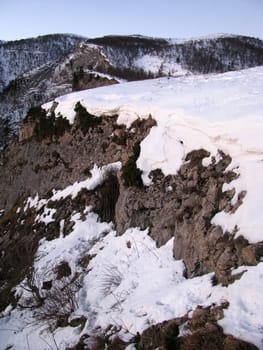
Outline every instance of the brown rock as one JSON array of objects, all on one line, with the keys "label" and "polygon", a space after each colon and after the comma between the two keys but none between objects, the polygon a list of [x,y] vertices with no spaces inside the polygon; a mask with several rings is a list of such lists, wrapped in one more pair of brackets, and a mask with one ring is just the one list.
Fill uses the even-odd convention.
[{"label": "brown rock", "polygon": [[237,339],[232,336],[229,335],[225,338],[223,346],[223,350],[257,350],[258,348],[254,345],[250,343]]}]

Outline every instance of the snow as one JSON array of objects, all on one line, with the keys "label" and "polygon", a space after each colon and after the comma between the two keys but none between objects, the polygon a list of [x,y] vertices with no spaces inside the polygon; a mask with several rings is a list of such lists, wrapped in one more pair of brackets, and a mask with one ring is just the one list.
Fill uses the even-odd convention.
[{"label": "snow", "polygon": [[[93,269],[85,278],[86,299],[83,305],[88,302],[98,314],[94,327],[99,326],[104,327],[113,321],[116,325],[128,330],[135,335],[137,331],[142,331],[149,324],[187,312],[199,299],[200,287],[205,289],[205,286],[210,285],[210,280],[206,275],[207,284],[200,282],[192,290],[193,299],[189,302],[186,290],[179,287],[184,279],[183,274],[184,267],[182,262],[174,260],[172,254],[172,240],[165,246],[157,249],[154,241],[147,235],[147,231],[141,231],[135,228],[126,231],[124,235],[117,237],[112,233],[103,240],[103,250],[101,250],[101,241],[89,252],[96,255],[89,266]],[[173,308],[173,304],[179,297],[181,302]],[[153,271],[156,277],[153,284]],[[179,289],[174,293],[175,285]],[[195,284],[192,279],[192,287]],[[167,291],[164,296],[163,290]]]},{"label": "snow", "polygon": [[218,287],[214,288],[212,298],[218,299],[219,298],[224,299],[229,301],[230,305],[224,312],[224,318],[217,323],[224,328],[225,333],[234,335],[234,336],[255,344],[259,349],[263,349],[263,322],[262,318],[263,306],[262,296],[263,290],[263,263],[261,263],[256,266],[246,268],[246,272],[243,274],[242,278],[227,288]]},{"label": "snow", "polygon": [[[83,333],[96,334],[96,329],[105,329],[110,324],[117,326],[121,337],[127,340],[138,332],[142,332],[147,327],[158,322],[191,313],[198,305],[208,306],[214,303],[219,305],[227,299],[230,303],[229,308],[225,310],[225,317],[218,323],[223,327],[225,332],[254,343],[262,350],[263,326],[262,320],[263,302],[261,297],[263,290],[263,262],[254,267],[239,268],[236,272],[244,271],[243,277],[228,287],[220,286],[212,287],[211,274],[191,279],[185,279],[183,275],[184,267],[183,262],[174,260],[172,252],[173,240],[158,249],[153,241],[148,235],[147,230],[142,231],[138,228],[130,228],[121,236],[117,236],[112,225],[100,222],[96,214],[92,213],[91,208],[86,208],[83,219],[78,213],[73,214],[72,218],[75,223],[71,233],[66,236],[61,235],[52,241],[42,240],[39,247],[35,262],[35,268],[38,274],[48,280],[53,278],[53,268],[63,261],[68,261],[73,272],[83,272],[78,264],[79,259],[86,254],[94,256],[88,267],[89,273],[84,272],[82,285],[77,295],[78,307],[71,317],[82,315],[88,318],[84,329],[70,327],[58,328],[52,333],[48,332],[46,325],[33,322],[31,311],[6,310],[5,317],[0,318],[0,326],[3,336],[0,341],[4,344],[14,344],[17,350],[27,349],[28,345],[37,349],[44,350],[47,342],[51,344],[57,343],[60,349],[64,349],[68,346],[74,345]],[[18,286],[17,293],[23,292]]]},{"label": "snow", "polygon": [[[44,239],[40,242],[35,267],[38,272],[43,275],[45,274],[45,279],[53,278],[52,269],[61,262],[65,261],[69,262],[71,268],[75,272],[78,259],[88,250],[101,235],[112,230],[112,225],[105,223],[99,223],[97,215],[90,211],[90,207],[87,207],[84,213],[85,219],[81,221],[81,215],[78,213],[72,215],[71,219],[74,223],[73,229],[70,235],[65,236],[61,233],[59,237],[51,241]],[[48,270],[49,274],[46,273]]]},{"label": "snow", "polygon": [[65,198],[70,195],[74,199],[80,191],[81,189],[85,188],[89,190],[95,189],[99,184],[103,183],[104,180],[107,173],[114,170],[115,171],[119,170],[121,167],[121,163],[119,162],[115,162],[117,163],[112,163],[107,165],[100,168],[95,164],[93,168],[90,172],[91,173],[91,177],[83,181],[79,182],[75,182],[73,185],[69,186],[63,190],[59,191],[53,191],[53,196],[50,198],[55,201]]},{"label": "snow", "polygon": [[183,38],[172,38],[168,39],[169,42],[174,45],[179,44],[183,44],[187,42],[194,41],[201,41],[210,40],[214,40],[226,37],[227,38],[231,38],[238,37],[238,35],[223,33],[213,33],[215,34],[211,34],[197,37]]},{"label": "snow", "polygon": [[180,64],[175,63],[173,59],[172,62],[163,61],[165,60],[164,59],[156,55],[152,55],[149,54],[138,57],[134,62],[134,66],[138,68],[142,69],[146,72],[149,72],[155,74],[167,75],[174,76],[178,76],[185,75],[189,72],[182,68]]},{"label": "snow", "polygon": [[[112,224],[101,222],[90,206],[86,208],[83,213],[73,212],[70,219],[74,223],[71,232],[64,237],[63,232],[65,220],[60,220],[59,231],[53,241],[41,240],[36,256],[34,266],[39,275],[50,279],[54,278],[54,268],[63,261],[67,261],[73,273],[81,273],[81,286],[77,294],[78,307],[70,317],[84,315],[87,319],[84,329],[70,327],[58,328],[51,333],[45,324],[33,322],[32,311],[7,308],[0,319],[1,345],[5,348],[12,345],[18,350],[31,348],[43,350],[49,347],[64,349],[75,344],[84,333],[95,334],[111,324],[120,327],[119,335],[124,339],[131,339],[133,335],[158,322],[192,313],[197,306],[219,305],[226,300],[231,304],[224,312],[224,318],[218,322],[226,333],[251,342],[263,350],[263,262],[253,267],[242,266],[232,273],[244,272],[242,277],[227,287],[211,285],[212,274],[185,280],[183,262],[173,259],[173,239],[158,249],[146,230],[131,227],[121,236],[117,235]],[[234,205],[240,191],[247,191],[243,203],[234,214],[219,212],[211,222],[222,226],[223,230],[231,231],[237,225],[239,229],[237,235],[243,235],[252,243],[262,241],[263,214],[261,208],[262,197],[263,151],[262,137],[263,131],[263,66],[244,71],[205,76],[189,76],[129,83],[79,92],[57,98],[58,106],[55,113],[60,113],[74,122],[74,106],[79,100],[93,115],[104,115],[119,114],[118,123],[124,123],[129,127],[136,118],[147,118],[150,114],[158,122],[141,144],[141,154],[136,164],[142,169],[145,184],[150,185],[149,171],[160,167],[165,175],[176,173],[185,160],[185,155],[193,149],[206,148],[212,155],[203,161],[205,166],[210,163],[212,157],[220,158],[219,149],[233,157],[228,169],[234,171],[240,176],[229,184],[224,184],[224,191],[235,188]],[[100,168],[94,165],[90,178],[57,191],[48,199],[28,198],[24,206],[24,211],[34,207],[40,213],[36,220],[47,224],[52,221],[55,212],[48,207],[49,200],[55,201],[70,196],[75,197],[83,187],[90,191],[102,183],[108,171],[121,169],[121,163],[113,163]],[[86,269],[80,266],[79,260],[87,254],[92,257]],[[23,298],[24,293],[20,285],[15,290]],[[125,349],[130,350],[136,348],[131,344]]]}]

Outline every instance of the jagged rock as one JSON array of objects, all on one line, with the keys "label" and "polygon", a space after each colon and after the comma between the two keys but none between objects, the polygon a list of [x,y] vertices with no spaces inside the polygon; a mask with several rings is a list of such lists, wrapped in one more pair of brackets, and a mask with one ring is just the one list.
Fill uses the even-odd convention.
[{"label": "jagged rock", "polygon": [[55,189],[63,188],[72,183],[83,180],[87,177],[86,171],[92,169],[95,163],[99,166],[118,161],[126,162],[134,144],[141,141],[147,134],[152,126],[156,123],[150,116],[147,120],[137,121],[132,124],[130,129],[125,131],[125,143],[119,146],[114,136],[114,130],[121,128],[116,122],[117,116],[102,117],[102,122],[97,126],[91,129],[84,135],[75,123],[71,129],[62,136],[53,140],[49,138],[38,141],[33,138],[18,142],[15,141],[7,147],[0,153],[4,163],[0,167],[0,189],[1,193],[0,202],[0,208],[8,210],[10,209],[18,197],[22,195],[26,196],[30,195],[33,196],[37,193],[41,196],[45,196],[48,191]]},{"label": "jagged rock", "polygon": [[[217,321],[223,318],[223,310],[228,307],[228,304],[223,304],[222,306],[210,307],[205,308],[199,307],[195,309],[191,318],[187,316],[166,321],[152,326],[147,329],[141,334],[140,339],[136,346],[137,350],[153,350],[157,349],[168,350],[205,350],[209,349],[218,350],[237,350],[241,349],[248,350],[256,350],[257,347],[245,341],[224,334],[222,328],[218,326]],[[180,335],[180,329],[183,329],[184,335]]]},{"label": "jagged rock", "polygon": [[[150,234],[159,246],[164,244],[174,236],[174,255],[176,259],[183,259],[186,267],[186,277],[198,276],[210,272],[215,272],[217,281],[226,284],[232,281],[235,277],[231,276],[231,270],[241,265],[255,265],[259,260],[260,253],[262,249],[260,244],[250,245],[247,240],[242,237],[234,239],[235,232],[223,232],[221,227],[210,224],[215,213],[224,210],[233,213],[241,204],[246,192],[239,193],[236,203],[232,204],[231,200],[235,193],[234,189],[226,192],[222,192],[223,184],[231,182],[237,176],[233,171],[225,171],[231,161],[230,156],[220,152],[221,158],[218,162],[212,161],[210,165],[206,167],[202,165],[203,158],[210,155],[206,150],[196,150],[186,155],[186,161],[181,167],[177,175],[164,177],[160,172],[153,172],[152,176],[154,184],[141,190],[133,188],[125,189],[121,184],[119,197],[116,207],[116,224],[119,235],[129,227],[137,226],[143,229],[150,228]],[[167,192],[166,188],[173,189]]]},{"label": "jagged rock", "polygon": [[[186,275],[189,277],[197,276],[208,272],[215,271],[217,277],[220,282],[227,283],[231,278],[231,268],[246,264],[256,264],[255,252],[253,255],[253,249],[244,238],[233,239],[235,232],[231,233],[223,233],[220,227],[217,227],[211,224],[211,220],[216,213],[225,209],[228,211],[234,212],[241,204],[245,194],[240,194],[237,201],[233,206],[230,199],[234,196],[234,191],[223,192],[222,189],[223,184],[228,182],[237,176],[233,172],[225,170],[231,161],[231,158],[221,152],[221,159],[216,163],[212,164],[205,168],[202,164],[202,159],[208,155],[206,151],[201,150],[192,152],[187,156],[188,163],[184,164],[178,174],[179,183],[184,181],[184,190],[176,191],[181,203],[180,209],[176,213],[176,217],[174,247],[174,256],[178,259],[183,259],[186,266]],[[189,179],[193,185],[193,179],[195,179],[195,188],[192,187],[190,194],[188,186]]]}]

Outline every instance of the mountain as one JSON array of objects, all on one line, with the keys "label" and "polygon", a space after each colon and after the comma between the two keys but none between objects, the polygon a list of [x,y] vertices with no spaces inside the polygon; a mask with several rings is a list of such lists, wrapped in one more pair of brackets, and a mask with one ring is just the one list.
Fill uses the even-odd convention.
[{"label": "mountain", "polygon": [[[3,349],[84,349],[144,350],[163,349],[201,350],[262,349],[263,276],[262,201],[262,155],[263,67],[257,67],[244,70],[216,74],[196,75],[192,74],[116,84],[75,92],[58,97],[40,107],[31,108],[23,122],[16,138],[1,151],[0,192],[0,249],[1,253],[0,270],[1,345]],[[101,59],[101,66],[106,67],[113,62],[101,54],[101,47],[89,42],[77,50],[95,50]]]},{"label": "mountain", "polygon": [[52,74],[52,70],[84,39],[78,36],[70,35],[55,34],[53,35],[48,35],[35,38],[0,43],[0,139],[0,147],[6,143],[17,129],[19,122],[24,116],[29,107],[34,105],[43,103],[49,95],[45,96],[45,91]]},{"label": "mountain", "polygon": [[244,36],[222,35],[208,38],[199,38],[188,40],[177,40],[155,39],[146,37],[138,36],[125,37],[121,36],[110,36],[94,39],[89,39],[88,42],[102,46],[107,57],[115,68],[136,68],[143,69],[145,73],[149,72],[160,76],[169,74],[173,76],[182,73],[181,70],[193,73],[208,73],[223,72],[242,69],[255,66],[262,65],[262,56],[263,44],[261,40]]},{"label": "mountain", "polygon": [[26,115],[29,108],[33,106],[38,106],[62,94],[89,88],[129,81],[167,76],[179,76],[187,74],[213,73],[237,70],[262,65],[263,61],[263,42],[258,39],[240,36],[223,35],[214,37],[188,40],[178,40],[151,38],[139,36],[109,36],[92,39],[87,39],[71,35],[50,35],[31,39],[0,43],[0,147],[5,145],[17,131],[21,121]]},{"label": "mountain", "polygon": [[40,36],[36,38],[32,38],[13,41],[0,42],[0,91],[2,91],[9,83],[27,72],[46,64],[58,61],[69,53],[75,48],[77,44],[81,42],[84,39],[75,35],[54,34],[52,35]]}]

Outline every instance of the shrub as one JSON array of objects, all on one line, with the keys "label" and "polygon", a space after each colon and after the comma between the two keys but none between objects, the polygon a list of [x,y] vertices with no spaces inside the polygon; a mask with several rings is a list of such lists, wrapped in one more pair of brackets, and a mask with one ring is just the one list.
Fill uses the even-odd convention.
[{"label": "shrub", "polygon": [[141,177],[142,172],[141,170],[137,168],[136,162],[139,157],[140,153],[140,145],[138,141],[134,146],[133,149],[133,155],[129,158],[127,162],[123,167],[122,172],[122,176],[124,183],[125,186],[128,187],[133,186],[138,187],[142,187],[143,183]]},{"label": "shrub", "polygon": [[121,283],[123,279],[123,274],[119,271],[118,267],[110,264],[106,266],[105,267],[103,273],[101,274],[100,281],[100,290],[103,296],[106,296],[113,293],[113,292]]},{"label": "shrub", "polygon": [[91,177],[91,173],[89,167],[88,167],[84,169],[83,169],[82,173],[86,176],[89,177]]},{"label": "shrub", "polygon": [[73,282],[68,278],[63,277],[62,279],[54,281],[52,288],[45,293],[45,298],[43,304],[35,310],[35,316],[38,320],[51,321],[61,322],[61,320],[67,320],[71,313],[77,308],[76,293],[79,288],[75,282]]},{"label": "shrub", "polygon": [[57,279],[59,280],[65,277],[66,277],[70,276],[72,272],[70,267],[67,261],[63,260],[64,261],[61,261],[59,265],[57,265],[56,269],[55,267],[55,271],[57,275]]},{"label": "shrub", "polygon": [[58,138],[62,136],[66,131],[70,129],[70,125],[68,120],[61,115],[55,116],[54,112],[49,114],[40,106],[30,108],[25,119],[25,122],[35,122],[34,128],[33,135],[38,141],[42,141],[44,139],[48,138],[52,139],[52,137]]},{"label": "shrub", "polygon": [[155,182],[159,181],[163,179],[164,175],[161,169],[159,168],[152,170],[149,175],[153,182]]},{"label": "shrub", "polygon": [[46,116],[46,111],[40,106],[36,106],[29,108],[29,109],[26,116],[24,120],[24,122],[32,122],[37,120],[42,117],[43,118],[47,117]]},{"label": "shrub", "polygon": [[73,72],[73,76],[72,85],[73,90],[77,90],[79,88],[79,84],[80,82],[84,77],[84,72],[83,67],[79,67],[77,71]]},{"label": "shrub", "polygon": [[77,103],[74,110],[76,113],[76,119],[75,119],[77,124],[80,128],[82,131],[84,135],[88,132],[91,127],[91,129],[93,128],[101,123],[102,119],[101,117],[97,117],[91,114],[87,111],[85,107],[82,106],[80,102],[77,102]]},{"label": "shrub", "polygon": [[21,308],[28,308],[34,311],[34,318],[39,321],[45,321],[53,323],[66,325],[69,315],[77,308],[76,293],[80,287],[78,278],[63,277],[59,280],[53,281],[49,289],[43,289],[44,275],[37,274],[35,270],[31,268],[31,270],[22,286],[29,294],[26,298],[22,298],[17,305]]}]

